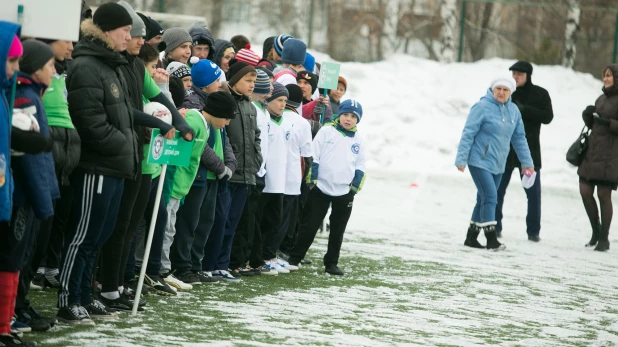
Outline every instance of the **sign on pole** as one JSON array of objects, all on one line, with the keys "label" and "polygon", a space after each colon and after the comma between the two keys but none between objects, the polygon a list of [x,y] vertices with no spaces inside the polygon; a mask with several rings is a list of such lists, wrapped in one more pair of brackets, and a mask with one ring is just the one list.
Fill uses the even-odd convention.
[{"label": "sign on pole", "polygon": [[176,166],[189,166],[192,152],[195,141],[188,142],[181,138],[177,130],[175,136],[172,140],[165,139],[158,129],[153,129],[148,155],[148,164],[162,164],[152,216],[146,242],[138,284],[136,289],[134,302],[132,310],[132,315],[136,315],[141,295],[149,257],[160,204],[167,167],[168,164]]},{"label": "sign on pole", "polygon": [[320,69],[320,73],[319,77],[318,88],[333,90],[337,89],[338,84],[338,80],[340,72],[340,64],[335,63],[323,62]]},{"label": "sign on pole", "polygon": [[21,33],[22,36],[50,39],[74,41],[78,41],[79,37],[81,10],[81,0],[64,0],[60,1],[44,0],[1,0],[0,20],[21,24]]},{"label": "sign on pole", "polygon": [[167,164],[175,166],[189,166],[194,141],[188,142],[181,138],[179,133],[177,130],[175,137],[171,140],[166,139],[161,133],[159,129],[153,129],[152,132],[151,144],[149,149],[148,162],[150,164]]},{"label": "sign on pole", "polygon": [[[338,81],[340,70],[340,64],[335,63],[323,62],[320,68],[320,72],[318,84],[318,88],[322,88],[324,91],[324,97],[328,96],[327,95],[327,90],[332,90],[337,89],[338,85]],[[322,104],[322,111],[320,117],[320,124],[323,124],[325,108]]]}]

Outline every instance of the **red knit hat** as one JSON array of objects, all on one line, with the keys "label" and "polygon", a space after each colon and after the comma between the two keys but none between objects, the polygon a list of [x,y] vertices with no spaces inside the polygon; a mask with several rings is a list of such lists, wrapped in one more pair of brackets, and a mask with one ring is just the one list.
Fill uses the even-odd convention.
[{"label": "red knit hat", "polygon": [[257,66],[257,65],[261,59],[257,54],[252,51],[251,50],[251,46],[252,45],[248,44],[244,47],[246,48],[241,49],[236,53],[235,57],[238,61],[245,62],[252,66]]},{"label": "red knit hat", "polygon": [[344,85],[344,89],[348,90],[347,89],[347,83],[346,79],[340,76],[338,79],[338,83],[340,83]]}]

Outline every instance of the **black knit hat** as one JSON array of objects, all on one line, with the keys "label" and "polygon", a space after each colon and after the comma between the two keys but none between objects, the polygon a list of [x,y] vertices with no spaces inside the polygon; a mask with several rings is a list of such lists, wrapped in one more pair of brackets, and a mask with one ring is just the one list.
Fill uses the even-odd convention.
[{"label": "black knit hat", "polygon": [[203,111],[209,114],[214,117],[218,118],[233,119],[235,118],[235,111],[237,110],[238,106],[235,101],[231,94],[224,92],[221,91],[209,94],[204,107],[203,106]]},{"label": "black knit hat", "polygon": [[20,64],[20,70],[25,73],[30,75],[35,72],[44,67],[49,61],[55,57],[54,51],[52,49],[49,45],[39,40],[30,39],[23,41],[23,54],[20,59],[19,66]]},{"label": "black knit hat", "polygon": [[146,41],[148,41],[158,35],[162,35],[164,34],[164,30],[162,26],[154,19],[150,17],[148,17],[149,25],[150,25],[150,29],[147,34]]},{"label": "black knit hat", "polygon": [[263,44],[263,56],[262,54],[263,59],[267,59],[269,53],[274,46],[275,35],[271,37],[266,38]]},{"label": "black knit hat", "polygon": [[297,108],[301,106],[303,99],[303,94],[302,89],[297,85],[293,84],[289,84],[285,86],[288,91],[289,95],[286,105],[295,108]]},{"label": "black knit hat", "polygon": [[106,3],[97,8],[96,12],[94,13],[93,20],[94,24],[98,26],[104,32],[110,31],[129,25],[133,24],[132,18],[128,11],[122,6],[116,3],[110,3]]},{"label": "black knit hat", "polygon": [[313,73],[305,71],[304,71],[297,73],[297,77],[296,79],[297,81],[301,80],[301,79],[306,81],[310,84],[312,89],[311,92],[312,94],[316,91],[318,83],[318,76]]},{"label": "black knit hat", "polygon": [[232,87],[239,81],[247,74],[252,72],[257,74],[255,68],[247,63],[239,61],[234,58],[229,61],[229,69],[226,75],[228,82],[229,86]]},{"label": "black knit hat", "polygon": [[184,84],[180,78],[174,76],[170,76],[169,83],[169,90],[172,96],[172,98],[176,107],[180,107],[183,105],[185,96]]}]

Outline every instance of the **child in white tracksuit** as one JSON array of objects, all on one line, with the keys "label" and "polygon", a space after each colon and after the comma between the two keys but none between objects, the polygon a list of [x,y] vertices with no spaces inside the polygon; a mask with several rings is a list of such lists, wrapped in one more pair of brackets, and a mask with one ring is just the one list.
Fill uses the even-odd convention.
[{"label": "child in white tracksuit", "polygon": [[315,138],[312,145],[313,153],[313,162],[311,171],[307,177],[307,184],[311,190],[302,215],[299,233],[293,249],[290,254],[289,264],[297,266],[305,256],[314,239],[320,224],[326,215],[328,208],[332,204],[330,219],[331,230],[329,235],[328,250],[324,257],[325,270],[328,274],[343,276],[344,272],[337,266],[344,233],[352,211],[354,197],[362,188],[365,177],[364,143],[362,137],[357,133],[356,124],[362,119],[362,107],[356,100],[347,100],[341,103],[339,110],[340,116],[320,129]]}]

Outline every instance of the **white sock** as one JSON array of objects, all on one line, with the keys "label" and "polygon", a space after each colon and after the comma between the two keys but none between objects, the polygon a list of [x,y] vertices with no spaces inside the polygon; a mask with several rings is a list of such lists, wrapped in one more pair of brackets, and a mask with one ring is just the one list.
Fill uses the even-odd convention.
[{"label": "white sock", "polygon": [[119,286],[118,288],[118,292],[120,293],[124,293],[124,286]]},{"label": "white sock", "polygon": [[53,277],[59,274],[59,269],[55,268],[46,268],[45,267],[44,272],[47,278],[48,277]]},{"label": "white sock", "polygon": [[101,296],[107,299],[111,300],[115,300],[120,298],[120,296],[119,292],[115,291],[116,292],[105,292],[101,293]]},{"label": "white sock", "polygon": [[36,272],[40,274],[44,274],[45,272],[45,268],[43,267],[39,267]]}]

